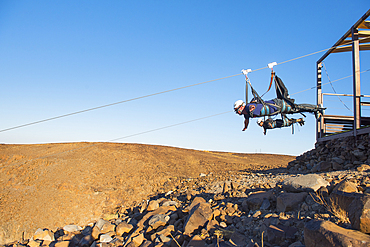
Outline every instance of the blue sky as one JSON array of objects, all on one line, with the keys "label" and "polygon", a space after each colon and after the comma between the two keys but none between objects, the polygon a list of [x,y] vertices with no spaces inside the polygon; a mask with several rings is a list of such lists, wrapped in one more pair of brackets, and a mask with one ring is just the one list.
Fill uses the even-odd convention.
[{"label": "blue sky", "polygon": [[[270,62],[282,62],[328,48],[336,42],[369,8],[368,0],[355,0],[341,4],[337,1],[0,1],[0,49],[1,113],[0,130],[108,104],[237,74],[248,68],[254,70],[265,67]],[[298,155],[315,147],[315,118],[308,113],[305,126],[296,128],[293,136],[290,128],[271,130],[264,136],[260,127],[252,120],[247,131],[242,132],[243,118],[231,112],[234,101],[245,98],[245,79],[240,75],[191,87],[21,128],[0,132],[0,142],[12,144],[73,142],[87,141],[92,142],[108,141],[122,137],[118,142],[152,144],[202,150],[250,153],[256,152]],[[320,53],[280,65],[274,68],[298,103],[316,103],[316,90],[311,90],[295,94],[316,85],[316,62],[324,53]],[[349,54],[333,54],[325,62],[331,81],[351,75],[351,58]],[[270,76],[269,68],[248,74],[256,90],[262,94],[268,87]],[[351,114],[336,97],[331,97],[323,99],[328,113],[338,113]],[[351,78],[333,83],[337,93],[352,93]],[[139,135],[136,134],[228,111],[229,113]],[[369,52],[361,52],[361,70],[370,69]],[[369,86],[363,83],[362,93],[369,94]],[[276,97],[272,90],[266,96],[266,100]],[[370,78],[370,72],[362,75],[363,82]],[[348,106],[352,108],[351,100],[343,99]],[[333,92],[329,84],[323,91]],[[324,84],[328,80],[324,74]]]}]

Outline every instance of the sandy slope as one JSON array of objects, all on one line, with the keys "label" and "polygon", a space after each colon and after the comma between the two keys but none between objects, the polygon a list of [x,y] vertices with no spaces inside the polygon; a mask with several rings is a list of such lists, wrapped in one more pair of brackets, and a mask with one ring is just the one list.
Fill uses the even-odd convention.
[{"label": "sandy slope", "polygon": [[142,200],[156,193],[168,181],[174,181],[178,178],[198,177],[202,173],[208,174],[211,172],[220,176],[246,171],[273,169],[280,167],[286,167],[288,162],[295,158],[291,156],[260,154],[242,154],[202,151],[150,145],[110,143],[62,143],[64,144],[0,145],[0,244],[24,237],[28,239],[37,228],[47,228],[52,229],[69,224],[85,225],[106,213]]}]

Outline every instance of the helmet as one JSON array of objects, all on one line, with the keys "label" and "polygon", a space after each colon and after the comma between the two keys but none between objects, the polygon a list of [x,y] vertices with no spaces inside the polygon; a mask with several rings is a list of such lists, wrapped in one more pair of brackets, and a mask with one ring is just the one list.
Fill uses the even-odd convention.
[{"label": "helmet", "polygon": [[246,104],[242,101],[244,100],[237,100],[234,104],[234,109],[238,109],[241,105],[242,106]]},{"label": "helmet", "polygon": [[257,120],[257,123],[260,127],[263,121],[261,118]]}]

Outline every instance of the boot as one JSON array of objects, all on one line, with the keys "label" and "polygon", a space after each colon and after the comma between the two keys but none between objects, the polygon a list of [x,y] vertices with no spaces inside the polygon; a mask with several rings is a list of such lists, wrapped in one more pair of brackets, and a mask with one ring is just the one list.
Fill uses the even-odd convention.
[{"label": "boot", "polygon": [[300,126],[303,126],[304,124],[305,123],[303,118],[300,118],[296,120],[297,124],[298,122]]}]

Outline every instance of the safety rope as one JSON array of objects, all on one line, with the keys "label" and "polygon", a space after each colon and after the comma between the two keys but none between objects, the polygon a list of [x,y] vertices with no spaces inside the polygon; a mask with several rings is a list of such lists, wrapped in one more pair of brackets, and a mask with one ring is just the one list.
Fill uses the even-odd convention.
[{"label": "safety rope", "polygon": [[[337,93],[331,81],[329,76],[324,62],[322,63],[328,79],[331,86],[335,94],[337,94]],[[338,94],[337,96],[339,100],[345,107],[346,108],[353,113],[353,112],[342,100],[339,96]]]}]

